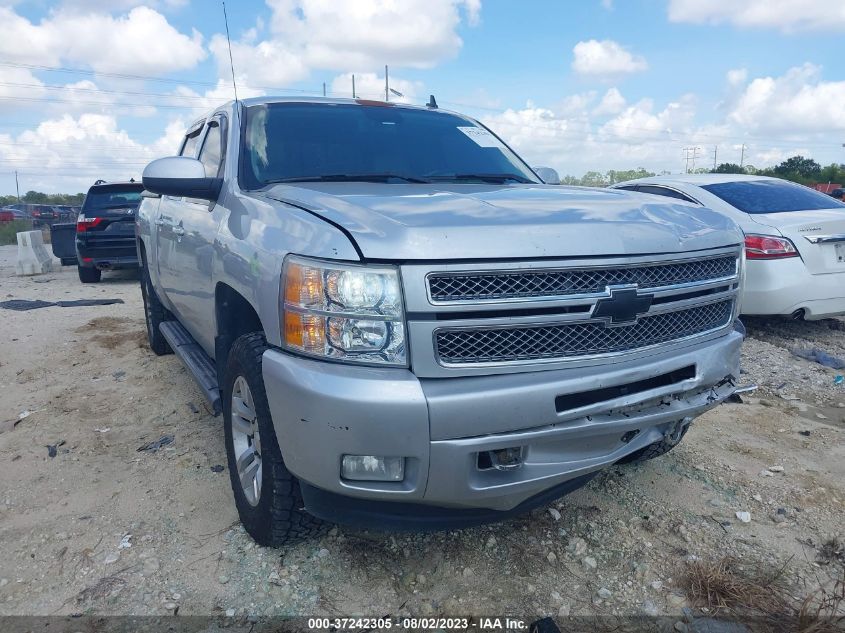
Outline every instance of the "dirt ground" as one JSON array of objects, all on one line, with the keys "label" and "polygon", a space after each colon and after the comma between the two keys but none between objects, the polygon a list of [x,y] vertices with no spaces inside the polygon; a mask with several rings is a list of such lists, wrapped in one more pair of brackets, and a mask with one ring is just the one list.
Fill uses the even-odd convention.
[{"label": "dirt ground", "polygon": [[[701,607],[684,580],[691,564],[732,555],[746,567],[780,570],[779,581],[795,604],[842,573],[843,559],[821,546],[841,532],[845,491],[845,385],[836,383],[837,372],[791,355],[790,348],[814,345],[845,359],[845,321],[808,323],[750,320],[742,381],[761,385],[744,403],[724,404],[696,421],[682,444],[666,456],[644,464],[610,468],[584,488],[546,508],[515,520],[463,531],[428,534],[377,534],[335,528],[323,538],[278,550],[258,548],[239,526],[226,471],[221,419],[211,416],[198,389],[175,356],[155,357],[146,346],[138,280],[130,273],[106,273],[100,285],[81,285],[73,267],[34,277],[14,276],[15,246],[0,250],[0,299],[46,299],[119,298],[124,304],[92,307],[50,307],[26,312],[0,311],[0,615],[101,614],[301,614],[344,615],[508,613],[555,614],[679,614],[684,606]],[[137,449],[168,434],[174,441],[154,452]],[[736,513],[751,515],[744,523]]]}]

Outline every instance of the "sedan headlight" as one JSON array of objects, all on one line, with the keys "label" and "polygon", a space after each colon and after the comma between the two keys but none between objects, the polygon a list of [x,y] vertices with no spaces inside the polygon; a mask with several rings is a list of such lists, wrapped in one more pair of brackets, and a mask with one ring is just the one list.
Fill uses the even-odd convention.
[{"label": "sedan headlight", "polygon": [[314,260],[296,256],[288,256],[285,261],[282,279],[282,332],[285,346],[291,350],[311,356],[344,361],[405,366],[407,364],[403,307],[398,272],[395,267],[350,265]]}]

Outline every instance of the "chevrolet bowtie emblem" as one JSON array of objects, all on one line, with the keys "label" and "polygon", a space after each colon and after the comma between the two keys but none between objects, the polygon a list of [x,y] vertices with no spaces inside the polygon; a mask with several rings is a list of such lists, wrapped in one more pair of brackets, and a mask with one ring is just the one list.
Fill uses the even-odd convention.
[{"label": "chevrolet bowtie emblem", "polygon": [[598,300],[592,312],[592,318],[606,320],[608,325],[630,324],[636,321],[639,315],[647,312],[650,308],[654,294],[640,295],[636,288],[616,288],[610,287],[610,297]]}]

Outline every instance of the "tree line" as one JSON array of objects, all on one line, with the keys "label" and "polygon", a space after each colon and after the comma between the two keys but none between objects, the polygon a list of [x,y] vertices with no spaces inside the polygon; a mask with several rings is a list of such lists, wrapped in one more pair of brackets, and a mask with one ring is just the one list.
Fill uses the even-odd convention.
[{"label": "tree line", "polygon": [[0,206],[14,204],[19,202],[24,203],[55,205],[67,205],[78,206],[82,204],[85,195],[84,193],[68,194],[49,194],[31,190],[19,198],[15,195],[6,195],[0,196]]},{"label": "tree line", "polygon": [[[723,163],[714,168],[698,168],[689,173],[711,173],[744,174],[776,177],[807,185],[822,183],[845,184],[845,164],[833,163],[824,167],[814,160],[799,155],[788,158],[776,166],[758,169],[751,165],[740,166],[734,163]],[[643,168],[631,170],[610,170],[606,172],[590,171],[580,177],[568,175],[561,179],[561,184],[597,187],[606,187],[620,182],[658,175]],[[663,171],[660,175],[667,175],[671,173]]]}]

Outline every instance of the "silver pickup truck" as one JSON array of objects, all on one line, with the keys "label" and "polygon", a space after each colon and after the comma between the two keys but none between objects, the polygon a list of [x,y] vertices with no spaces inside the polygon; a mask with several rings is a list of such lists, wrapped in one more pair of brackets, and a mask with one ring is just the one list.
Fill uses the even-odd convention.
[{"label": "silver pickup truck", "polygon": [[734,393],[743,334],[737,304],[744,263],[741,234],[730,220],[708,209],[641,194],[545,184],[502,140],[476,120],[439,109],[360,100],[257,98],[222,105],[188,129],[178,156],[153,161],[143,172],[144,196],[138,215],[138,248],[149,342],[156,354],[175,352],[186,364],[215,409],[223,412],[228,465],[237,508],[246,530],[261,544],[275,545],[317,533],[328,521],[392,529],[426,529],[477,524],[537,507],[581,486],[608,464],[656,457],[679,443],[692,419]]}]

